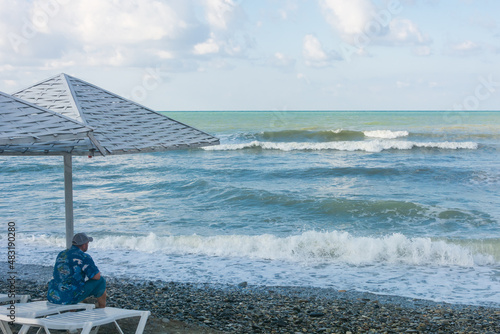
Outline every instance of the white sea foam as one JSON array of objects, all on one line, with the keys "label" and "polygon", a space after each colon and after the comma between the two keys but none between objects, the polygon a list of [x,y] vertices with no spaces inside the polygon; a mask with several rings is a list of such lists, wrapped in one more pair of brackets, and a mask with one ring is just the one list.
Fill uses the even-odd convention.
[{"label": "white sea foam", "polygon": [[450,150],[467,149],[474,150],[478,148],[478,144],[473,142],[421,142],[407,141],[385,140],[371,140],[369,141],[349,141],[327,142],[318,143],[300,142],[291,142],[283,143],[271,142],[253,141],[248,143],[234,144],[223,144],[216,146],[203,147],[204,150],[219,151],[230,151],[246,149],[259,148],[266,150],[294,151],[299,150],[313,150],[317,151],[322,150],[355,151],[378,152],[389,150],[410,150],[416,148],[439,149],[446,149]]},{"label": "white sea foam", "polygon": [[410,134],[409,133],[408,131],[401,131],[381,130],[375,130],[371,131],[365,131],[363,132],[366,137],[370,137],[388,139],[393,139],[401,137],[406,137]]},{"label": "white sea foam", "polygon": [[[284,237],[269,235],[246,236],[240,235],[200,236],[159,236],[152,233],[146,236],[96,236],[89,251],[103,273],[110,276],[118,277],[199,283],[237,284],[246,280],[249,284],[275,286],[311,286],[363,291],[457,303],[498,305],[500,289],[497,283],[498,261],[493,259],[492,252],[480,253],[474,250],[481,242],[477,241],[461,245],[427,238],[409,238],[401,234],[395,234],[382,237],[357,237],[345,232],[323,232],[309,231],[299,235]],[[16,244],[20,250],[15,255],[18,263],[52,266],[58,252],[65,248],[64,238],[45,235],[26,237],[19,235]],[[498,239],[491,241],[498,252]],[[6,248],[0,248],[0,256],[5,256]]]},{"label": "white sea foam", "polygon": [[[442,241],[436,241],[429,238],[409,238],[401,234],[394,234],[383,237],[356,237],[346,232],[325,232],[309,231],[301,234],[285,237],[279,237],[267,234],[254,236],[242,235],[228,235],[206,236],[195,235],[183,236],[158,236],[152,232],[146,236],[113,236],[97,237],[92,246],[96,248],[107,250],[131,250],[143,253],[156,253],[186,255],[196,255],[214,257],[234,257],[254,259],[287,261],[305,263],[340,263],[356,265],[381,264],[379,263],[394,264],[449,266],[457,266],[468,267],[495,263],[494,255],[475,253],[471,248]],[[23,238],[24,241],[34,245],[50,245],[58,247],[64,247],[64,238],[43,235],[35,237]]]}]

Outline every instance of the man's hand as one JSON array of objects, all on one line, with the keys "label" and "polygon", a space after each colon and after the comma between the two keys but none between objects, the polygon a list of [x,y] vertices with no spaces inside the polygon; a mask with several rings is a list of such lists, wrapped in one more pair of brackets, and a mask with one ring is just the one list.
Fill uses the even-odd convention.
[{"label": "man's hand", "polygon": [[99,280],[101,277],[100,271],[99,273],[98,273],[91,278],[91,279],[95,280]]}]

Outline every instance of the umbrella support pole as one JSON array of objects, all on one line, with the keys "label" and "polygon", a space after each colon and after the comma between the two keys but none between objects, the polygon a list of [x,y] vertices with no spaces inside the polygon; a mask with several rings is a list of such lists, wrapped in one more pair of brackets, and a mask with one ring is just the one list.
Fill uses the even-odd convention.
[{"label": "umbrella support pole", "polygon": [[74,234],[73,208],[73,195],[72,172],[72,155],[64,155],[64,174],[65,196],[65,207],[66,229],[66,247],[69,249],[72,245],[72,238]]}]

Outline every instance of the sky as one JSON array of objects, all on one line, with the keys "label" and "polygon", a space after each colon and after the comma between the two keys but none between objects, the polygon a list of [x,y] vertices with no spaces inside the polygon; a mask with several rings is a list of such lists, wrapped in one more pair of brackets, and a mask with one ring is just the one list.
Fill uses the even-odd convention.
[{"label": "sky", "polygon": [[500,1],[496,0],[14,0],[0,0],[0,91],[11,93],[61,73],[69,74],[159,111],[278,110],[454,110],[460,111],[500,110]]}]

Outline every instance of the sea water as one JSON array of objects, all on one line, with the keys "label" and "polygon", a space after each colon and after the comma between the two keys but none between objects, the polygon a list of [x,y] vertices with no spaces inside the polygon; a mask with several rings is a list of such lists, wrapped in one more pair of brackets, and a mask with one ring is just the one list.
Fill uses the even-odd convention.
[{"label": "sea water", "polygon": [[[222,145],[192,150],[88,158],[74,156],[73,169],[75,232],[83,231],[94,237],[89,251],[104,275],[184,282],[237,284],[244,281],[256,285],[307,286],[364,291],[449,302],[500,306],[500,112],[291,112],[287,111],[241,112],[165,112],[168,116],[219,137]],[[56,255],[65,246],[63,164],[62,157],[0,157],[0,210],[4,228],[0,235],[0,261],[6,258],[7,221],[16,222],[16,260],[20,263],[52,266]]]}]

